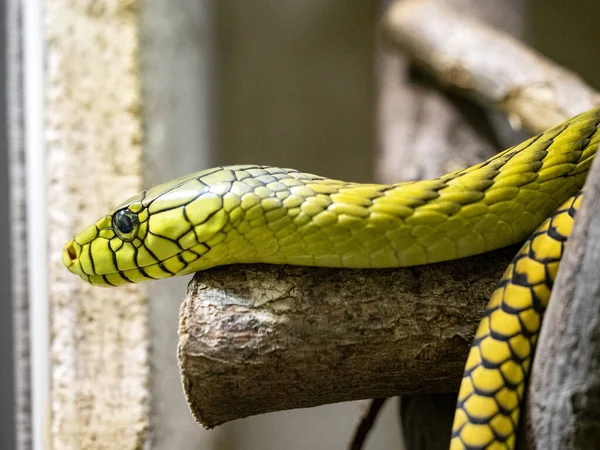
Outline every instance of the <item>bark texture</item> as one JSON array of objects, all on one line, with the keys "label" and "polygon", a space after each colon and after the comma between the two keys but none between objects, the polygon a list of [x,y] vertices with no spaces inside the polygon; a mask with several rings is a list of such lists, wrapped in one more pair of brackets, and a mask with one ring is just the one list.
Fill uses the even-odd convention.
[{"label": "bark texture", "polygon": [[407,393],[446,392],[456,390],[473,334],[494,284],[516,249],[508,248],[494,253],[456,261],[420,267],[389,270],[353,270],[257,265],[234,266],[197,273],[189,284],[187,296],[181,308],[179,356],[183,385],[192,414],[204,427],[212,427],[228,421],[260,413],[364,398],[387,397]]},{"label": "bark texture", "polygon": [[586,184],[584,198],[564,254],[541,331],[530,383],[527,414],[529,448],[541,448],[550,450],[571,449],[597,449],[600,442],[600,278],[597,271],[600,266],[600,159],[596,158]]},{"label": "bark texture", "polygon": [[514,125],[538,133],[600,103],[600,96],[578,76],[556,64],[509,36],[448,7],[444,3],[434,0],[406,0],[396,2],[390,9],[383,24],[388,38],[399,45],[424,68],[433,74],[438,82],[495,107],[506,114]]},{"label": "bark texture", "polygon": [[47,201],[49,240],[49,290],[51,306],[51,389],[48,446],[57,449],[108,449],[131,450],[145,448],[148,435],[148,391],[147,304],[144,286],[129,286],[122,289],[100,289],[86,284],[65,269],[61,259],[62,246],[69,238],[114,206],[115,199],[128,197],[141,189],[141,146],[140,93],[137,56],[138,48],[137,0],[103,0],[88,2],[73,0],[48,0],[45,5],[47,59],[45,79],[46,109],[45,139],[48,162]]}]

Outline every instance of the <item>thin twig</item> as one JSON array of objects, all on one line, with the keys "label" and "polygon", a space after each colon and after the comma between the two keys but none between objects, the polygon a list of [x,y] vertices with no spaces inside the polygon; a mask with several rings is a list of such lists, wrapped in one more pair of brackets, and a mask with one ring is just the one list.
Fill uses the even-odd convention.
[{"label": "thin twig", "polygon": [[387,399],[385,398],[376,398],[371,400],[369,406],[362,417],[360,422],[357,427],[354,435],[349,447],[349,450],[362,450],[364,444],[370,432],[381,409],[384,405]]}]

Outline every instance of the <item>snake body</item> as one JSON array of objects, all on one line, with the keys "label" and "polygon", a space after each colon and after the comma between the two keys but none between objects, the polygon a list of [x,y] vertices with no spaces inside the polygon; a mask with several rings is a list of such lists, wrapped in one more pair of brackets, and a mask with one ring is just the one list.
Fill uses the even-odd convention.
[{"label": "snake body", "polygon": [[382,268],[418,265],[465,257],[524,241],[562,204],[568,202],[533,235],[506,272],[490,302],[470,354],[462,384],[453,431],[452,448],[512,448],[531,355],[543,312],[583,184],[600,140],[600,109],[591,110],[509,149],[480,164],[430,180],[385,185],[344,182],[288,169],[254,165],[228,166],[198,172],[149,189],[123,203],[66,244],[62,258],[68,269],[94,285],[109,286],[186,274],[224,264],[261,262],[265,263],[354,268]]},{"label": "snake body", "polygon": [[514,449],[521,406],[543,315],[549,300],[553,282],[556,276],[565,244],[573,226],[574,218],[582,198],[582,191],[569,199],[539,227],[525,243],[506,270],[491,297],[479,326],[469,354],[460,388],[452,433],[451,449]]}]

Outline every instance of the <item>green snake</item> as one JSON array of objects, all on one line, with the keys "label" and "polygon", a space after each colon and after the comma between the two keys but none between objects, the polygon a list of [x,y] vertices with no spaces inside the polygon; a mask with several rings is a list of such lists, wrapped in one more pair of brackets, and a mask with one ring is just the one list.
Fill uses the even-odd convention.
[{"label": "green snake", "polygon": [[254,165],[226,166],[194,173],[149,189],[128,200],[77,235],[64,247],[63,260],[68,269],[93,285],[111,286],[188,274],[216,266],[237,263],[264,263],[349,268],[387,268],[426,264],[465,257],[526,241],[498,284],[479,327],[467,361],[458,399],[450,449],[514,449],[521,405],[541,321],[581,196],[581,191],[600,140],[600,109],[593,109],[478,164],[431,180],[386,185],[345,182],[288,169]]}]

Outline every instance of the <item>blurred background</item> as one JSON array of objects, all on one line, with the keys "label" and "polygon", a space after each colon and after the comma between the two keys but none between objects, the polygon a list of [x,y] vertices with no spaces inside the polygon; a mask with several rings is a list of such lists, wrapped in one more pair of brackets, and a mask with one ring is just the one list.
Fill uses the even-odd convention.
[{"label": "blurred background", "polygon": [[[377,76],[376,71],[377,23],[387,2],[371,0],[225,0],[145,0],[140,7],[140,57],[144,136],[144,185],[151,185],[185,173],[220,164],[252,163],[291,167],[335,178],[363,181],[375,179],[376,113]],[[235,421],[208,432],[201,429],[191,418],[182,394],[176,357],[178,310],[188,279],[166,280],[153,286],[149,303],[151,449],[339,449],[347,446],[363,406],[353,402],[271,414]],[[21,401],[28,396],[28,327],[21,306],[12,296],[26,296],[16,265],[24,248],[15,239],[16,228],[8,219],[23,220],[21,206],[9,203],[9,198],[19,198],[21,166],[15,156],[9,173],[9,145],[6,116],[15,87],[5,75],[23,76],[15,65],[21,59],[21,38],[26,39],[21,22],[28,13],[29,3],[9,0],[0,3],[0,17],[5,24],[0,51],[3,67],[0,71],[5,97],[0,104],[0,264],[0,309],[0,449],[16,448],[15,421],[15,386],[22,381]],[[600,11],[598,1],[522,0],[519,12],[524,38],[538,50],[582,76],[590,84],[600,89],[600,29],[596,24]],[[370,450],[398,448],[400,436],[395,403],[389,402],[366,448]],[[71,2],[47,1],[42,4],[46,10],[68,6]],[[19,449],[31,448],[31,442],[21,436]],[[36,448],[49,448],[39,443]]]}]

